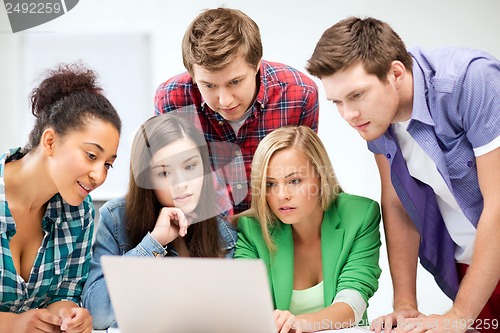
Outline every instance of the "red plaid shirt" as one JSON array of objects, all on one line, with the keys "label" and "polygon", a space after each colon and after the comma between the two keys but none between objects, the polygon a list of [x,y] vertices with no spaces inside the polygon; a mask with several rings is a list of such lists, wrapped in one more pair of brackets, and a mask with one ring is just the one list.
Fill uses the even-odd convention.
[{"label": "red plaid shirt", "polygon": [[[251,106],[251,113],[236,135],[228,122],[221,116],[209,108],[191,77],[187,72],[173,77],[159,86],[155,96],[156,115],[174,111],[181,115],[189,117],[201,128],[211,149],[211,158],[218,175],[224,177],[234,206],[234,214],[249,208],[250,198],[249,187],[251,164],[252,158],[259,143],[268,133],[280,127],[290,125],[305,125],[310,127],[317,133],[319,115],[318,92],[317,86],[309,77],[293,68],[283,64],[261,60],[260,77],[260,88],[255,100]],[[231,168],[225,167],[231,163]]]}]

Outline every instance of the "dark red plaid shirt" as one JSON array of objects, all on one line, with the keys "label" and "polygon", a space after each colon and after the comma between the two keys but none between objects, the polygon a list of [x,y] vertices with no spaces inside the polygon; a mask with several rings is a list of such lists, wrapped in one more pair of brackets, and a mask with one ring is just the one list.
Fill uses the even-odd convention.
[{"label": "dark red plaid shirt", "polygon": [[213,166],[219,176],[224,177],[233,203],[234,213],[238,213],[249,208],[250,198],[250,174],[252,158],[259,143],[268,133],[280,127],[290,125],[305,125],[317,132],[319,115],[318,92],[317,85],[306,75],[287,65],[262,60],[259,72],[260,78],[260,88],[255,100],[251,106],[251,113],[236,135],[228,122],[205,103],[198,88],[193,82],[191,77],[187,72],[173,77],[159,86],[155,96],[155,111],[157,115],[169,112],[176,111],[179,115],[188,117],[201,128],[210,147]]}]

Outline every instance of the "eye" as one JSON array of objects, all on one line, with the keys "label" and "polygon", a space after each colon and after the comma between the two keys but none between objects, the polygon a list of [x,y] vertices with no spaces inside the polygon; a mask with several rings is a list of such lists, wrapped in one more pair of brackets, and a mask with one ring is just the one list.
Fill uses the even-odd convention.
[{"label": "eye", "polygon": [[301,183],[301,179],[295,178],[297,179],[293,179],[289,181],[291,182],[288,183],[293,184],[299,184]]},{"label": "eye", "polygon": [[92,160],[96,160],[97,158],[97,157],[95,154],[91,153],[86,153],[89,159]]},{"label": "eye", "polygon": [[266,182],[266,188],[270,188],[276,185],[275,184],[275,183],[270,182]]},{"label": "eye", "polygon": [[351,97],[353,99],[358,99],[362,97],[363,96],[363,92],[356,92],[358,93],[354,93]]},{"label": "eye", "polygon": [[167,178],[171,173],[167,171],[160,171],[157,175],[157,177],[162,178]]},{"label": "eye", "polygon": [[198,164],[189,164],[191,165],[187,165],[185,168],[185,170],[191,171],[192,170],[196,169],[197,165]]},{"label": "eye", "polygon": [[338,105],[337,106],[342,104],[342,102],[337,100],[333,100],[332,102],[334,105]]},{"label": "eye", "polygon": [[105,163],[105,168],[108,170],[114,167],[113,166],[111,163],[110,163]]},{"label": "eye", "polygon": [[239,79],[235,79],[231,81],[230,80],[230,85],[235,85],[239,84],[240,80]]},{"label": "eye", "polygon": [[208,83],[204,85],[207,89],[211,89],[216,85],[212,84],[208,84]]}]

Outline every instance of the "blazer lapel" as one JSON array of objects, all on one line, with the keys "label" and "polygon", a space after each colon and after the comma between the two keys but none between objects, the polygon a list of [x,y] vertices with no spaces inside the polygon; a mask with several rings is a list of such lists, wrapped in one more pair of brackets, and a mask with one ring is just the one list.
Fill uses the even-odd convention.
[{"label": "blazer lapel", "polygon": [[333,301],[335,293],[336,295],[337,278],[340,272],[335,271],[340,269],[337,264],[340,257],[344,235],[344,230],[336,228],[340,221],[340,219],[335,204],[331,204],[333,205],[325,212],[321,229],[321,239],[322,261],[323,274],[324,296],[325,307],[329,306]]},{"label": "blazer lapel", "polygon": [[292,231],[291,225],[281,224],[280,228],[274,229],[273,238],[277,247],[277,251],[274,254],[270,254],[271,272],[272,286],[274,291],[275,305],[277,309],[288,310],[290,304],[293,287],[294,263],[294,255]]}]

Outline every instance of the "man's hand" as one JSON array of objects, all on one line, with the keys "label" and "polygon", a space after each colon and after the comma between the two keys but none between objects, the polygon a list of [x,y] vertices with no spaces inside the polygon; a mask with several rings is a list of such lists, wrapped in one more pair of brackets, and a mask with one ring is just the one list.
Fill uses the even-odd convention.
[{"label": "man's hand", "polygon": [[398,322],[395,333],[417,332],[436,333],[463,333],[467,331],[472,321],[470,322],[460,317],[452,310],[443,315],[432,315],[415,318],[407,318]]},{"label": "man's hand", "polygon": [[372,321],[371,326],[370,324],[370,329],[375,331],[377,333],[383,332],[386,333],[390,333],[394,327],[397,327],[401,323],[407,320],[412,319],[416,319],[426,317],[416,309],[401,309],[403,310],[398,310],[385,316],[381,316]]}]

